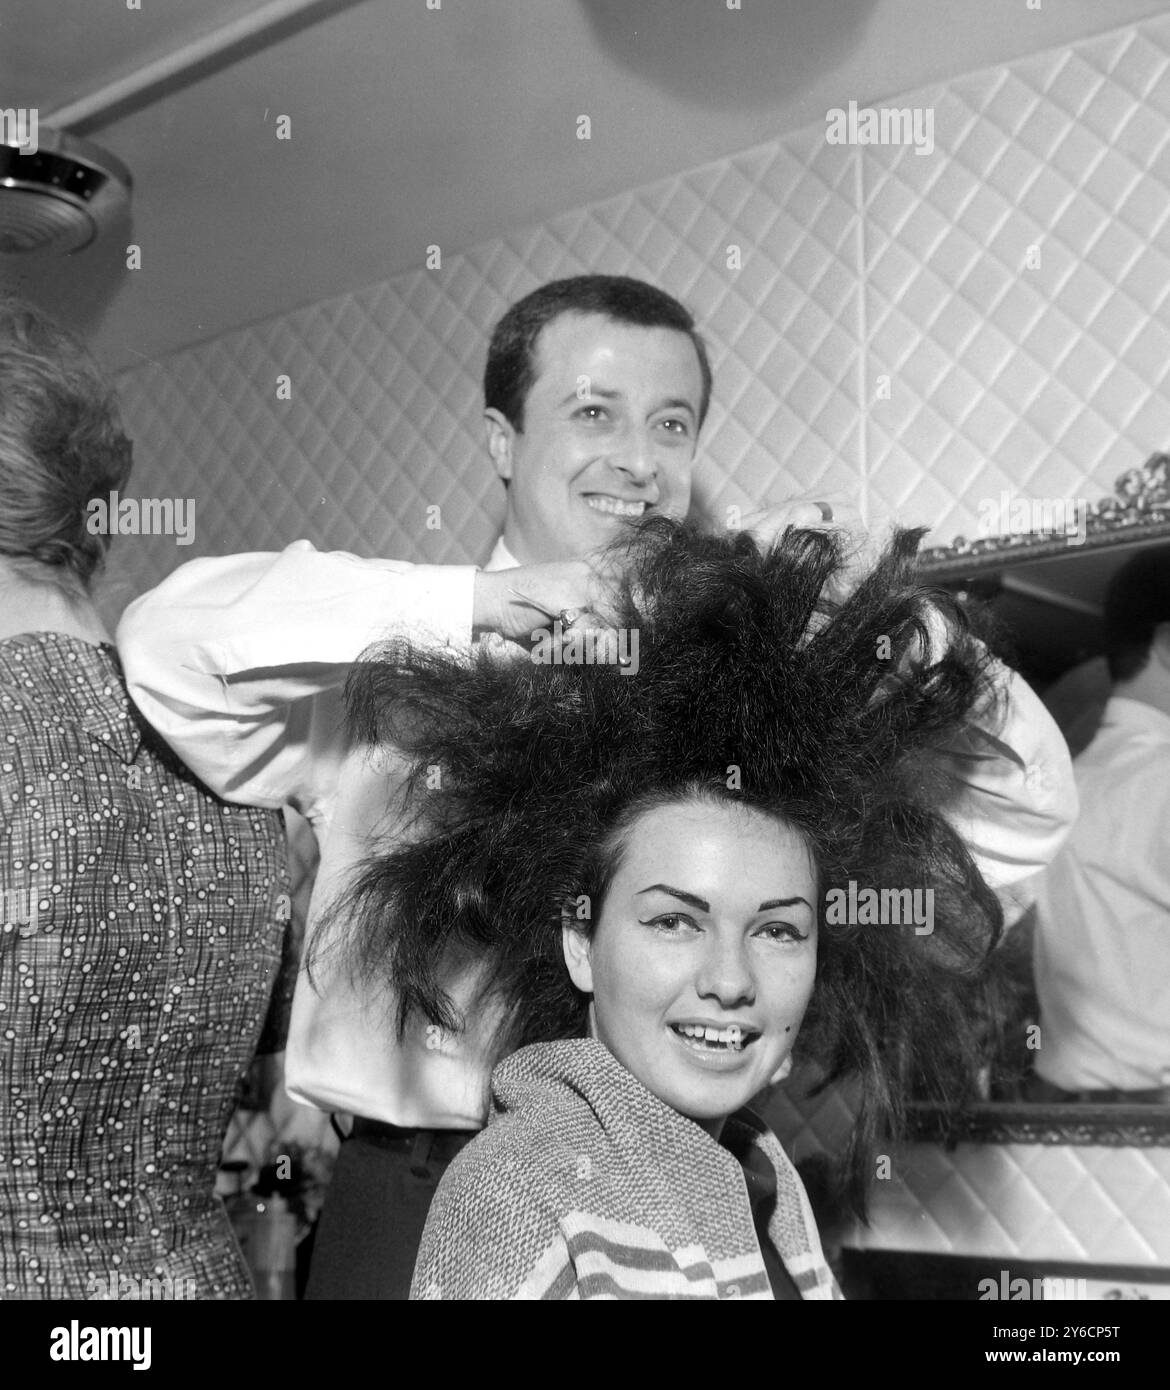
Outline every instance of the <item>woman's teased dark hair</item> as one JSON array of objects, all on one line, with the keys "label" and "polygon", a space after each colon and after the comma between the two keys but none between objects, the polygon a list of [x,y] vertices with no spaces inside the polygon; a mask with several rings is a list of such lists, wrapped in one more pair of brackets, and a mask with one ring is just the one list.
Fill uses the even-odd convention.
[{"label": "woman's teased dark hair", "polygon": [[[528,1043],[583,1034],[587,1002],[571,983],[562,955],[561,924],[584,897],[598,917],[630,824],[646,808],[679,799],[717,799],[756,808],[801,830],[819,871],[819,951],[815,989],[795,1055],[819,1063],[828,1082],[859,1075],[861,1111],[847,1163],[849,1198],[862,1211],[874,1141],[898,1122],[909,1087],[944,1104],[958,1102],[971,1082],[982,1031],[993,1017],[985,960],[1001,929],[1001,908],[942,811],[954,793],[935,751],[992,698],[982,653],[957,605],[913,580],[919,532],[899,532],[875,567],[840,605],[824,600],[846,571],[841,541],[831,533],[791,530],[767,550],[746,533],[719,537],[657,518],[642,524],[624,546],[620,625],[638,637],[637,670],[614,664],[550,665],[480,653],[465,659],[392,644],[355,668],[346,694],[356,738],[399,747],[410,762],[407,802],[417,838],[371,858],[329,916],[325,950],[339,950],[352,973],[392,985],[400,1031],[414,1018],[457,1030],[463,1021],[443,983],[457,962],[484,962],[484,995],[502,1008],[498,1055]],[[837,925],[826,896],[852,882],[860,889],[933,890],[933,931],[918,935],[913,925]]]}]

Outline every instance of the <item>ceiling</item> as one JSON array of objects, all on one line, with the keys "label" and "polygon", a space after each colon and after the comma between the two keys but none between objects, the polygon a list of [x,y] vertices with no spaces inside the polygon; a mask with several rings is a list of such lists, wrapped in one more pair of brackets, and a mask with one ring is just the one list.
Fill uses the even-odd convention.
[{"label": "ceiling", "polygon": [[[1163,12],[1168,0],[1045,0],[1038,11],[1017,0],[746,0],[735,10],[722,0],[437,0],[335,0],[140,0],[5,0],[0,11],[0,94],[4,106],[37,107],[43,127],[64,106],[68,128],[105,146],[131,168],[135,181],[132,221],[76,257],[0,257],[0,278],[87,333],[107,367],[120,368],[422,264],[428,245],[439,244],[445,257],[484,239],[821,122],[829,107],[868,102]],[[142,269],[126,271],[125,246],[142,247]],[[576,138],[580,114],[593,123],[590,141]],[[290,120],[291,140],[276,139],[280,116]]]}]

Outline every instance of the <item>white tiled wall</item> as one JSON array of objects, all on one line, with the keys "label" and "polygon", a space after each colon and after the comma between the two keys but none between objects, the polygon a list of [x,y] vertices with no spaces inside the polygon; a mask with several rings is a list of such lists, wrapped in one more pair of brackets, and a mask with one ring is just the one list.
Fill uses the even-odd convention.
[{"label": "white tiled wall", "polygon": [[893,378],[890,401],[870,400],[866,465],[874,493],[888,508],[935,523],[942,540],[973,532],[978,498],[1007,490],[1045,497],[1096,496],[1170,438],[1170,85],[1170,24],[1161,18],[1081,45],[978,74],[916,97],[936,109],[936,135],[946,159],[921,158],[903,149],[873,148],[864,160],[866,370]]},{"label": "white tiled wall", "polygon": [[962,1144],[952,1153],[937,1145],[916,1144],[896,1150],[889,1182],[876,1182],[869,1229],[859,1228],[849,1240],[860,1248],[882,1248],[983,1257],[1015,1257],[1046,1261],[1152,1267],[1170,1271],[1170,1150],[1163,1148],[1004,1144]]},{"label": "white tiled wall", "polygon": [[[891,1145],[869,1193],[869,1224],[852,1223],[841,1234],[846,1245],[868,1250],[893,1250],[931,1254],[1146,1267],[1170,1273],[1170,1148],[1016,1143],[960,1143],[951,1151],[938,1144],[904,1143]],[[765,1116],[798,1163],[813,1156],[840,1154],[848,1138],[853,1114],[847,1087],[832,1088],[814,1099],[805,1098],[799,1073],[788,1086],[774,1091]]]},{"label": "white tiled wall", "polygon": [[[905,147],[828,146],[821,126],[445,258],[441,269],[407,274],[282,316],[124,374],[119,385],[137,448],[136,489],[139,495],[196,499],[196,543],[183,549],[166,537],[122,539],[115,547],[106,594],[110,612],[192,555],[277,547],[301,535],[321,546],[428,561],[484,560],[502,515],[502,496],[480,440],[479,383],[487,331],[509,302],[546,279],[589,270],[641,275],[676,293],[693,307],[714,351],[716,401],[704,438],[699,497],[706,510],[837,489],[857,494],[869,516],[933,524],[936,544],[973,531],[979,499],[1008,489],[1040,496],[1101,496],[1118,475],[1170,441],[1170,17],[1164,17],[884,103],[933,109],[936,151],[924,157]],[[932,1229],[969,1221],[966,1183],[933,1179],[920,1195]],[[1129,1256],[1150,1246],[1105,1203],[1094,1222]],[[894,1203],[886,1244],[927,1226]],[[426,506],[441,505],[442,530],[425,528]],[[291,378],[291,400],[277,399],[279,376]],[[728,269],[729,247],[740,247],[742,269]]]}]

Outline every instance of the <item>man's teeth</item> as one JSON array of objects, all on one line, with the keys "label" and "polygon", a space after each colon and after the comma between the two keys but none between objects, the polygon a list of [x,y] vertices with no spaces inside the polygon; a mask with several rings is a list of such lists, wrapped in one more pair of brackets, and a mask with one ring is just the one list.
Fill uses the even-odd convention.
[{"label": "man's teeth", "polygon": [[624,517],[639,517],[643,515],[647,505],[645,501],[626,501],[616,498],[600,495],[590,495],[585,499],[590,507],[604,513]]},{"label": "man's teeth", "polygon": [[679,1034],[713,1046],[730,1047],[738,1052],[745,1046],[744,1031],[741,1026],[733,1024],[721,1029],[709,1025],[689,1024],[674,1025]]}]

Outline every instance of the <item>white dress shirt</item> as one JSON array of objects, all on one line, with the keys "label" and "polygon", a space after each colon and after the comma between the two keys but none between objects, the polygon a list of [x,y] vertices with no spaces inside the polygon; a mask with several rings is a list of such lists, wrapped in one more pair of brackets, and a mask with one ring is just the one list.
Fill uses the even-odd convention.
[{"label": "white dress shirt", "polygon": [[[343,737],[342,689],[349,664],[373,641],[395,634],[466,650],[471,642],[474,572],[471,567],[416,566],[318,552],[305,540],[279,552],[190,561],[127,609],[116,635],[130,692],[145,716],[207,785],[229,800],[275,807],[290,803],[312,822],[322,852],[305,938],[311,936],[326,901],[386,832],[396,786],[394,754],[347,749]],[[288,1094],[306,1103],[411,1127],[478,1129],[487,1113],[489,1070],[478,1033],[489,1021],[472,1017],[468,1031],[455,1039],[416,1023],[401,1042],[386,1021],[393,997],[372,998],[326,966],[309,977],[302,970],[294,998],[286,1060]],[[990,886],[1002,890],[1034,874],[1051,860],[1077,814],[1068,748],[1040,701],[1017,674],[1000,668],[1007,697],[998,729],[970,727],[946,752],[958,795],[950,819],[966,840]],[[500,570],[517,564],[500,540],[487,567]]]},{"label": "white dress shirt", "polygon": [[1170,1084],[1170,717],[1144,702],[1114,696],[1108,702],[1099,732],[1073,765],[1083,812],[1069,839],[1043,879],[1037,904],[1034,960],[1041,1015],[1035,1070],[1045,1079],[1067,1090],[1104,1089],[1144,1090]]}]

